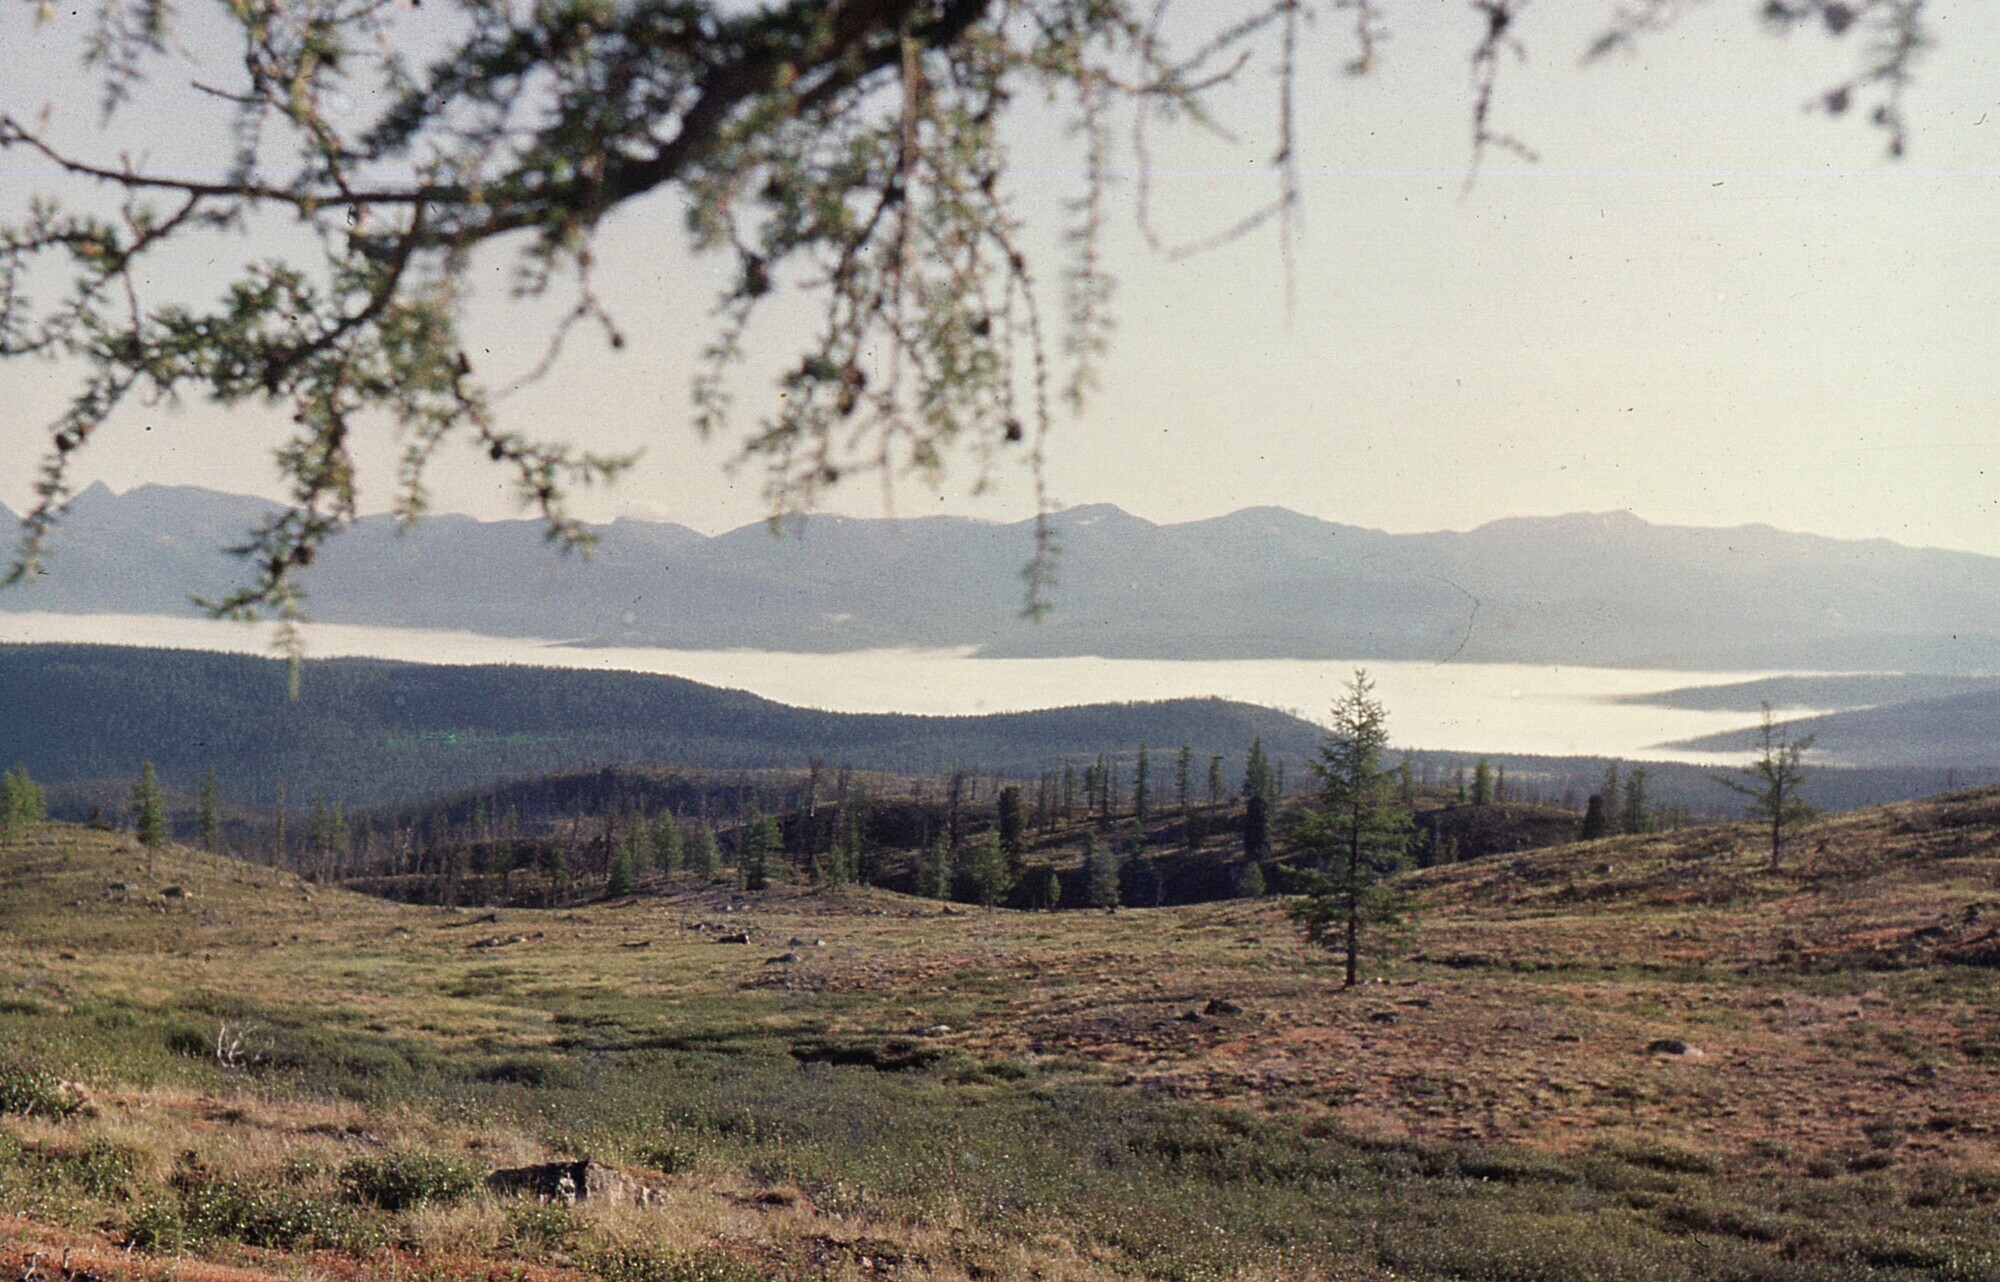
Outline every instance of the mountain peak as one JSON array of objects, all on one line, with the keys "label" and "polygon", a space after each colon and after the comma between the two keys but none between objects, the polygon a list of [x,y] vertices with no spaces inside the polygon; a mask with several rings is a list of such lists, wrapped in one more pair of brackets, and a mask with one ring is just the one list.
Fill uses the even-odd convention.
[{"label": "mountain peak", "polygon": [[1630,509],[1616,509],[1600,512],[1578,512],[1547,516],[1520,516],[1499,518],[1476,526],[1474,532],[1500,533],[1536,531],[1553,531],[1568,534],[1598,534],[1605,535],[1635,532],[1657,528],[1653,524],[1638,516]]},{"label": "mountain peak", "polygon": [[82,506],[90,506],[109,501],[116,501],[120,496],[101,479],[93,482],[81,491],[72,496],[64,507],[73,509]]},{"label": "mountain peak", "polygon": [[1112,503],[1092,503],[1065,508],[1055,516],[1065,528],[1118,527],[1134,529],[1156,529],[1155,523],[1132,514]]}]

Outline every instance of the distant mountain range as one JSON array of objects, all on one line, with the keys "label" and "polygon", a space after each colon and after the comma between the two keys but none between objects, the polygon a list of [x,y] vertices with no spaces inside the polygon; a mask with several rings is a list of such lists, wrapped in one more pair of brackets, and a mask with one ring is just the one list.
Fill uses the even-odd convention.
[{"label": "distant mountain range", "polygon": [[[900,520],[814,517],[776,538],[761,523],[711,538],[679,525],[623,519],[597,528],[599,548],[589,560],[553,553],[536,523],[437,515],[402,535],[389,517],[368,517],[339,539],[304,577],[312,616],[328,622],[456,629],[607,644],[829,652],[878,647],[971,647],[983,655],[1508,661],[1691,670],[1774,669],[1969,674],[2000,671],[2000,558],[1782,532],[1763,525],[1715,529],[1652,525],[1626,513],[1499,520],[1469,531],[1401,535],[1322,521],[1279,508],[1254,508],[1207,520],[1161,526],[1103,504],[1069,509],[1053,518],[1062,546],[1054,615],[1040,626],[1019,619],[1019,570],[1031,552],[1030,528],[947,516]],[[217,550],[236,541],[270,505],[259,499],[185,487],[143,486],[120,497],[99,484],[77,496],[59,532],[46,575],[24,589],[0,593],[0,611],[190,613],[189,593],[217,593],[239,581],[243,567]]]}]

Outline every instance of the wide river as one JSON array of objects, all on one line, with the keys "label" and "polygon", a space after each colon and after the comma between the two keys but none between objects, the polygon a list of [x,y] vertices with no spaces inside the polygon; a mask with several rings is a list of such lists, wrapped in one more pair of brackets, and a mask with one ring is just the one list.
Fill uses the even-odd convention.
[{"label": "wide river", "polygon": [[[960,650],[881,650],[827,654],[600,647],[466,633],[314,623],[306,631],[313,657],[357,656],[434,663],[502,663],[671,674],[713,685],[747,690],[785,703],[841,711],[959,714],[1016,711],[1097,702],[1216,696],[1272,706],[1320,722],[1357,665],[1350,662],[1290,660],[1165,661],[1094,658],[980,659]],[[1716,761],[1716,755],[1674,753],[1656,745],[1754,723],[1751,713],[1694,711],[1615,702],[1619,696],[1775,675],[1756,672],[1688,672],[1523,665],[1371,661],[1365,665],[1388,712],[1396,744],[1452,751]],[[0,642],[87,642],[256,653],[270,652],[269,627],[174,617],[0,612]]]}]

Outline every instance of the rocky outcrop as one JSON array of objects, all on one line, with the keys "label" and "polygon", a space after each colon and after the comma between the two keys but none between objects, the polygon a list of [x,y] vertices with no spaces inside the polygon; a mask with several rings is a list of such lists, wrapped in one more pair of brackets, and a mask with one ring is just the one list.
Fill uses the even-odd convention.
[{"label": "rocky outcrop", "polygon": [[544,1202],[650,1206],[664,1204],[666,1192],[607,1165],[586,1159],[575,1161],[546,1163],[496,1170],[487,1176],[486,1186],[495,1193],[531,1195]]}]

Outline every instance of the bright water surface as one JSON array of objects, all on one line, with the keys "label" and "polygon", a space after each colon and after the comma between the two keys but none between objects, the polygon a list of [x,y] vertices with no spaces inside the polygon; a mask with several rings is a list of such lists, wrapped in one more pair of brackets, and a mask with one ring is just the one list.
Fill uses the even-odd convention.
[{"label": "bright water surface", "polygon": [[[1320,722],[1357,665],[1351,662],[1290,660],[1171,661],[1094,658],[978,659],[963,650],[881,650],[836,654],[677,650],[582,646],[547,640],[491,637],[468,633],[315,623],[307,628],[309,652],[316,657],[357,656],[436,663],[504,663],[672,674],[716,686],[744,689],[785,703],[841,711],[953,714],[1017,711],[1086,703],[1213,695],[1271,706]],[[1761,672],[1686,672],[1523,665],[1372,661],[1365,664],[1388,711],[1396,744],[1453,751],[1716,761],[1716,754],[1677,754],[1654,745],[1754,723],[1754,716],[1613,703],[1617,696],[1775,675]],[[0,642],[91,642],[253,653],[268,653],[272,635],[267,627],[174,617],[0,612]]]}]

